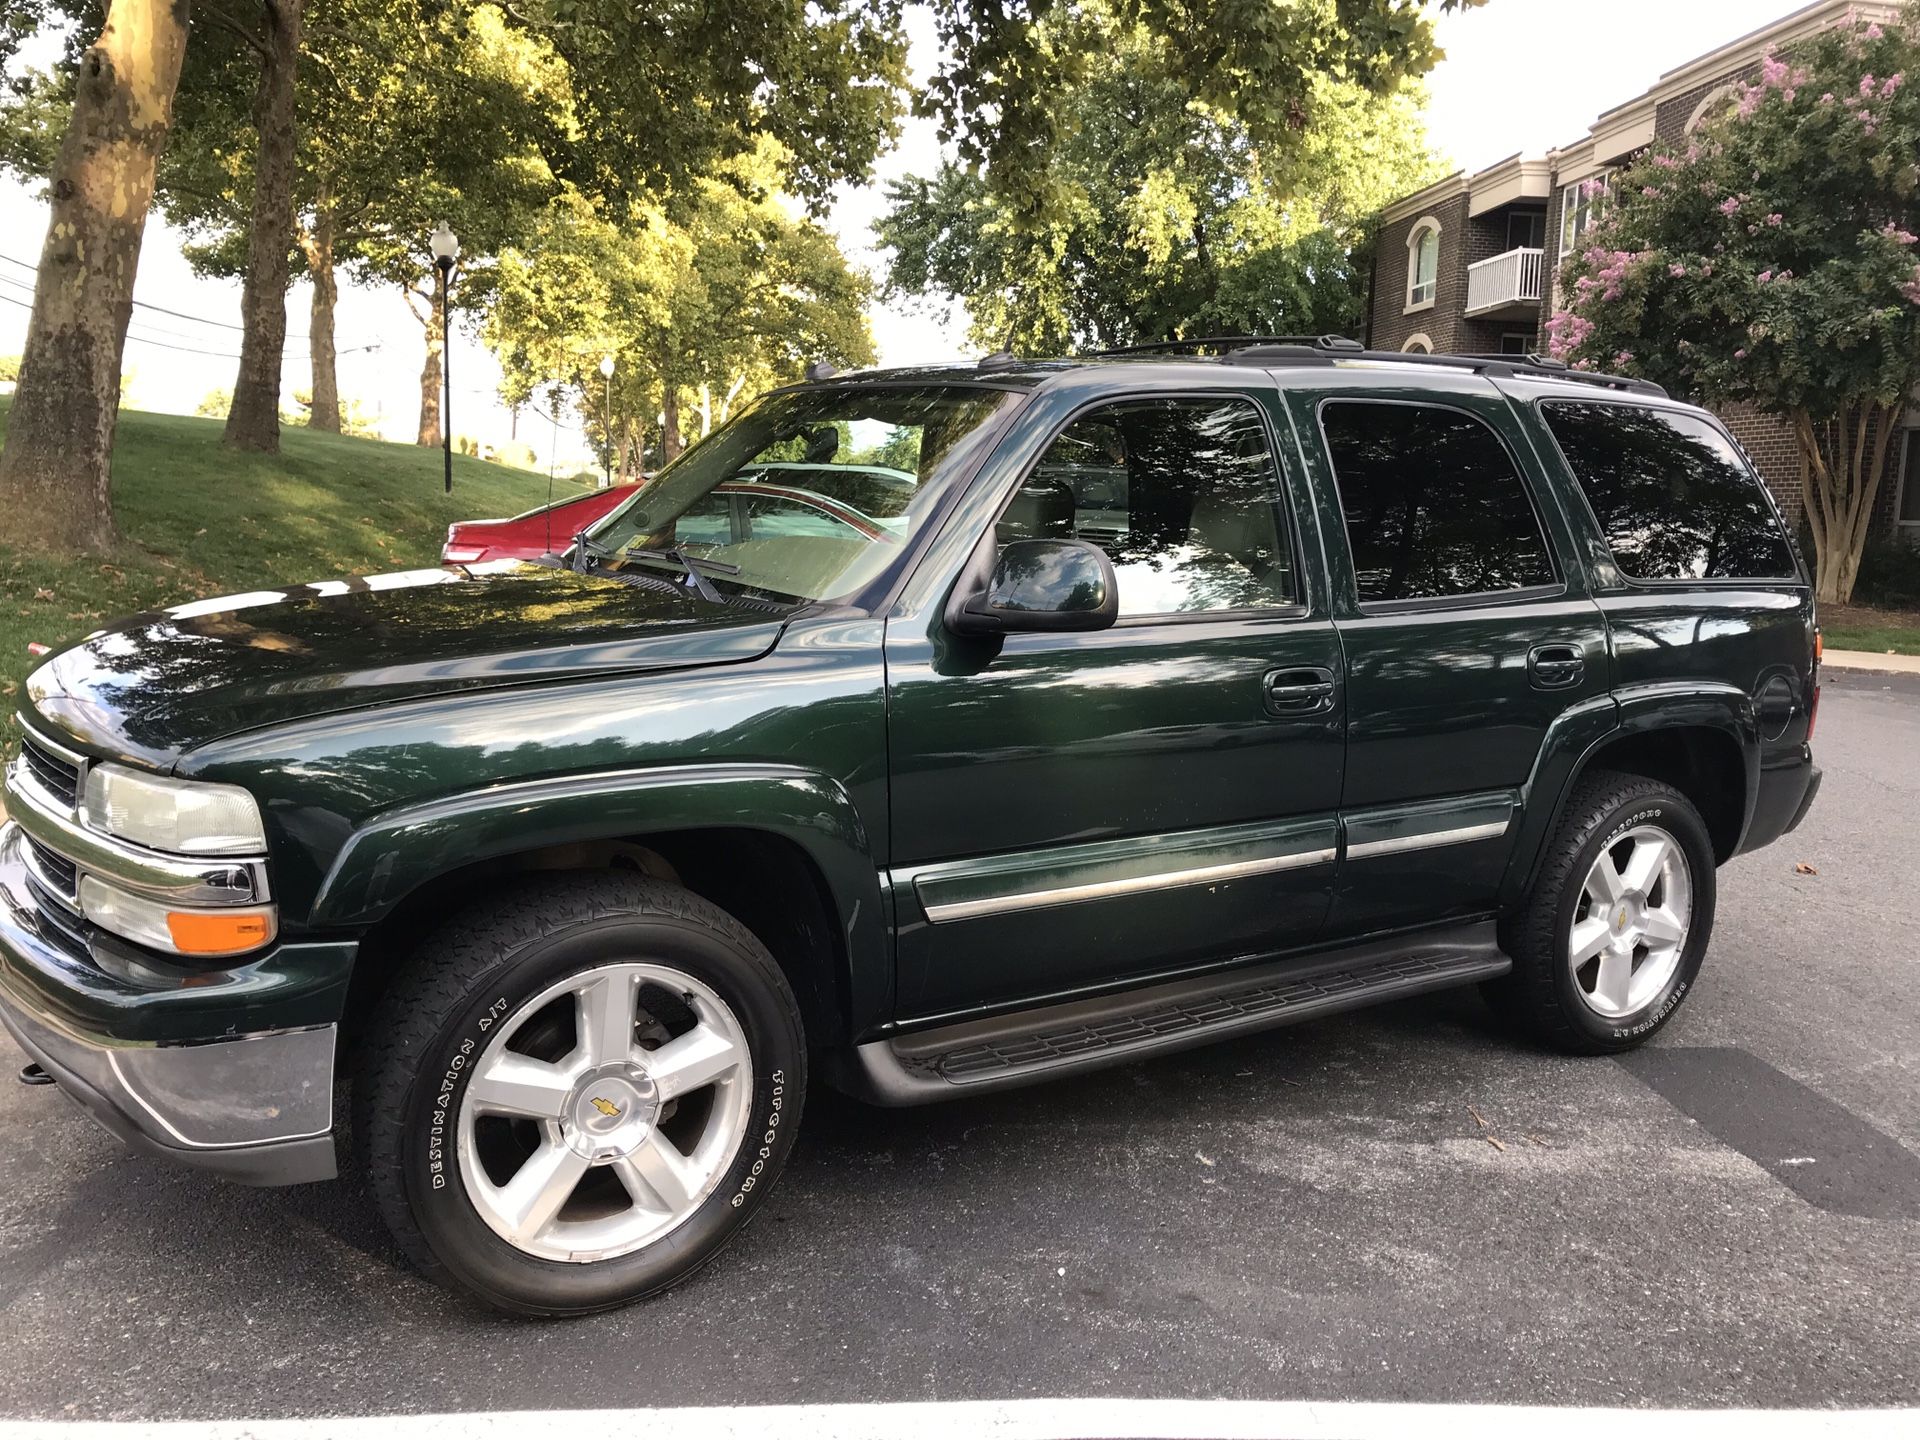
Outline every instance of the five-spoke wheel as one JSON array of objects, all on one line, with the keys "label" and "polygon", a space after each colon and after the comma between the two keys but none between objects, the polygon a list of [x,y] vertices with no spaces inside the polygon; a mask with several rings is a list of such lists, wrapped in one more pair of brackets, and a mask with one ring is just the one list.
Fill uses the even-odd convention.
[{"label": "five-spoke wheel", "polygon": [[1681,960],[1692,910],[1691,876],[1686,857],[1673,836],[1656,825],[1637,826],[1602,849],[1586,875],[1579,908],[1569,933],[1568,962],[1583,1000],[1604,1017],[1619,1018],[1641,1009],[1667,986]]},{"label": "five-spoke wheel", "polygon": [[474,1205],[498,1235],[526,1253],[557,1261],[592,1261],[628,1253],[657,1239],[689,1216],[711,1192],[737,1152],[747,1124],[749,1047],[740,1023],[711,987],[666,965],[638,962],[590,968],[544,989],[504,1020],[480,1054],[461,1106],[458,1142],[461,1171]]}]

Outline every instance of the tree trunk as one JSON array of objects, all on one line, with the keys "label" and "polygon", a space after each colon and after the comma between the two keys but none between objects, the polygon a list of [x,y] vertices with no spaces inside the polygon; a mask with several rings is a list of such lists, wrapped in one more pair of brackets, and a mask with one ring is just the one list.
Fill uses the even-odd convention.
[{"label": "tree trunk", "polygon": [[335,222],[329,190],[323,180],[318,189],[312,228],[305,238],[304,247],[313,289],[309,325],[309,343],[311,378],[311,404],[308,422],[310,428],[337,434],[341,429],[337,376],[337,357],[334,332],[338,290],[334,258]]},{"label": "tree trunk", "polygon": [[285,305],[296,233],[293,194],[295,85],[300,44],[303,0],[271,0],[263,6],[261,74],[253,108],[258,140],[242,302],[242,349],[224,439],[233,448],[264,453],[279,453],[279,408],[286,329]]},{"label": "tree trunk", "polygon": [[9,541],[61,551],[105,547],[112,539],[110,472],[125,338],[139,253],[154,184],[156,162],[167,136],[187,38],[187,0],[112,0],[100,36],[81,58],[69,125],[50,176],[51,216],[39,264],[33,307],[0,462],[0,501]]},{"label": "tree trunk", "polygon": [[664,394],[661,445],[663,462],[670,461],[679,455],[684,448],[680,419],[680,404],[677,389],[670,383],[663,387]]},{"label": "tree trunk", "polygon": [[442,349],[443,333],[438,285],[430,285],[425,316],[413,305],[414,292],[409,291],[408,306],[421,322],[425,333],[426,355],[420,379],[420,405],[416,444],[423,447],[438,447],[442,442],[441,421]]},{"label": "tree trunk", "polygon": [[1804,508],[1814,543],[1816,562],[1816,602],[1823,604],[1850,604],[1882,479],[1886,471],[1901,408],[1863,399],[1829,418],[1816,420],[1804,409],[1790,412],[1801,454]]}]

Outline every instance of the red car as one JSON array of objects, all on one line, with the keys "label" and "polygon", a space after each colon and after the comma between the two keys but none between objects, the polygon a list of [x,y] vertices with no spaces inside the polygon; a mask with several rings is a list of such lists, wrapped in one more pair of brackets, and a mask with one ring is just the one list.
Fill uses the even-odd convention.
[{"label": "red car", "polygon": [[551,551],[566,551],[574,535],[597,522],[638,489],[638,485],[621,485],[593,491],[503,519],[487,519],[456,522],[448,527],[442,553],[443,564],[470,564],[492,560],[512,559],[533,560]]},{"label": "red car", "polygon": [[[688,544],[726,544],[758,535],[850,529],[869,540],[896,540],[903,510],[913,491],[914,476],[879,466],[839,466],[784,462],[758,466],[720,485],[676,522],[677,539]],[[449,527],[442,553],[443,563],[464,565],[494,560],[533,560],[549,553],[565,553],[576,534],[591,527],[641,487],[626,484],[577,496],[509,518],[457,522]],[[878,519],[826,490],[842,489],[887,513]]]}]

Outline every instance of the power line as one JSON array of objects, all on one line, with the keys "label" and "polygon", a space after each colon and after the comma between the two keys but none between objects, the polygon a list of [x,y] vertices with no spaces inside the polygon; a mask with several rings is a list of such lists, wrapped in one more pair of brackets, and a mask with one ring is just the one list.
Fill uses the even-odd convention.
[{"label": "power line", "polygon": [[[134,306],[194,323],[245,333],[246,326],[177,311],[134,298],[131,302]],[[37,275],[38,267],[11,256],[0,254],[0,260]],[[310,340],[310,335],[288,335],[288,341],[304,343]],[[22,283],[0,275],[0,279],[18,285]]]},{"label": "power line", "polygon": [[[235,361],[242,357],[237,353],[211,350],[175,344],[135,333],[130,329],[125,337],[126,341],[178,352]],[[337,356],[381,350],[379,341],[364,345],[335,350]],[[30,310],[31,302],[0,292],[0,300]],[[289,351],[282,358],[300,358],[300,352]]]}]

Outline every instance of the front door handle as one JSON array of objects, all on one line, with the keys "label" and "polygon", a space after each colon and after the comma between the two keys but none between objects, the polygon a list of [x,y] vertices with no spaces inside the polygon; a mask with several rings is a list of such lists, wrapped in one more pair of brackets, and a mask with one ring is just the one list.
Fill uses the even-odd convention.
[{"label": "front door handle", "polygon": [[1528,653],[1528,668],[1531,681],[1536,689],[1563,689],[1577,686],[1585,677],[1585,656],[1582,646],[1563,643],[1551,643],[1533,646]]},{"label": "front door handle", "polygon": [[1263,704],[1268,713],[1276,716],[1293,717],[1323,713],[1333,708],[1336,685],[1334,672],[1324,667],[1296,667],[1268,671],[1263,678]]}]

